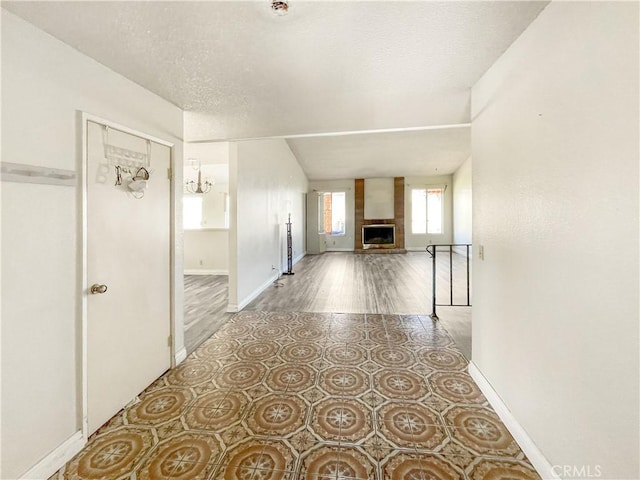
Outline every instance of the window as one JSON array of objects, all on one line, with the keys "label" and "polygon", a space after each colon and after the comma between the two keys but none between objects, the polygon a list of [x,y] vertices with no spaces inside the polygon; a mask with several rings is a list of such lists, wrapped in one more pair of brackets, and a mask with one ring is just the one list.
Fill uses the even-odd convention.
[{"label": "window", "polygon": [[429,187],[420,189],[411,189],[411,212],[412,234],[443,234],[443,202],[445,187]]},{"label": "window", "polygon": [[345,192],[327,192],[318,194],[318,229],[319,233],[324,233],[332,235],[345,235],[346,204],[345,200],[346,196]]},{"label": "window", "polygon": [[185,230],[192,229],[200,229],[202,226],[203,211],[202,207],[203,203],[203,196],[183,196],[183,227]]}]

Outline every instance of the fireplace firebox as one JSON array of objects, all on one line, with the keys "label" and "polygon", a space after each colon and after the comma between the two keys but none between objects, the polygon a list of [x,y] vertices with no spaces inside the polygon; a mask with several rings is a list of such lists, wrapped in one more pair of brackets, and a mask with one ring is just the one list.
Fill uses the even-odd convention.
[{"label": "fireplace firebox", "polygon": [[362,230],[362,237],[363,249],[380,248],[395,248],[395,224],[375,224],[371,225],[363,225]]}]

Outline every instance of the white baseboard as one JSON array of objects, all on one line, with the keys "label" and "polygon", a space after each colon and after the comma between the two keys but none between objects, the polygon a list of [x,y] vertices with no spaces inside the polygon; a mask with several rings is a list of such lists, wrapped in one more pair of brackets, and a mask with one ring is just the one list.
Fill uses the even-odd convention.
[{"label": "white baseboard", "polygon": [[40,480],[49,478],[52,475],[81,450],[86,443],[81,431],[76,432],[59,446],[41,460],[21,477],[21,479],[36,479]]},{"label": "white baseboard", "polygon": [[266,281],[257,288],[241,301],[238,303],[236,311],[240,311],[261,294],[265,290],[275,282],[279,277],[277,274],[272,276]]},{"label": "white baseboard", "polygon": [[470,362],[468,368],[469,373],[476,383],[506,427],[519,445],[540,476],[545,480],[560,479],[560,477],[554,472],[553,467],[521,425],[518,422],[504,402],[479,369],[475,363]]},{"label": "white baseboard", "polygon": [[179,365],[182,362],[186,359],[187,355],[186,348],[184,347],[178,351],[176,352],[174,357],[175,361],[175,366]]},{"label": "white baseboard", "polygon": [[[256,298],[279,278],[280,273],[276,274],[278,275],[273,275],[270,279],[266,281],[246,297],[237,304],[233,303],[228,303],[227,307],[226,312],[231,313],[235,313],[240,311]],[[297,264],[307,253],[303,252],[291,260],[293,265]]]},{"label": "white baseboard", "polygon": [[184,275],[229,275],[228,270],[210,269],[184,269]]},{"label": "white baseboard", "polygon": [[229,303],[227,306],[226,312],[229,313],[236,313],[240,310],[238,310],[238,305]]}]

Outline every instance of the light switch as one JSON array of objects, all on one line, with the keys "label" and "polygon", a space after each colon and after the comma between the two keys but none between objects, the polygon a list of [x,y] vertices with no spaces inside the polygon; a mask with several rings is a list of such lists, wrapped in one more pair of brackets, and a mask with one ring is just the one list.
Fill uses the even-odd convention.
[{"label": "light switch", "polygon": [[484,247],[483,245],[479,245],[478,256],[479,260],[485,261],[484,260]]}]

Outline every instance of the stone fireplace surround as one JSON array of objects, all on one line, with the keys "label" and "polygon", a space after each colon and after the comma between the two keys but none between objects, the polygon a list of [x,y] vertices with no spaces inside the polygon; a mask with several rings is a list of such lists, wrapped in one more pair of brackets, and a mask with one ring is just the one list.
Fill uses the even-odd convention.
[{"label": "stone fireplace surround", "polygon": [[[378,219],[364,219],[365,203],[365,179],[355,179],[355,238],[354,253],[382,253],[386,254],[395,253],[406,253],[405,245],[404,224],[404,177],[394,177],[394,218]],[[363,225],[372,225],[375,224],[395,224],[395,248],[371,248],[364,249],[362,239],[362,229]]]}]

